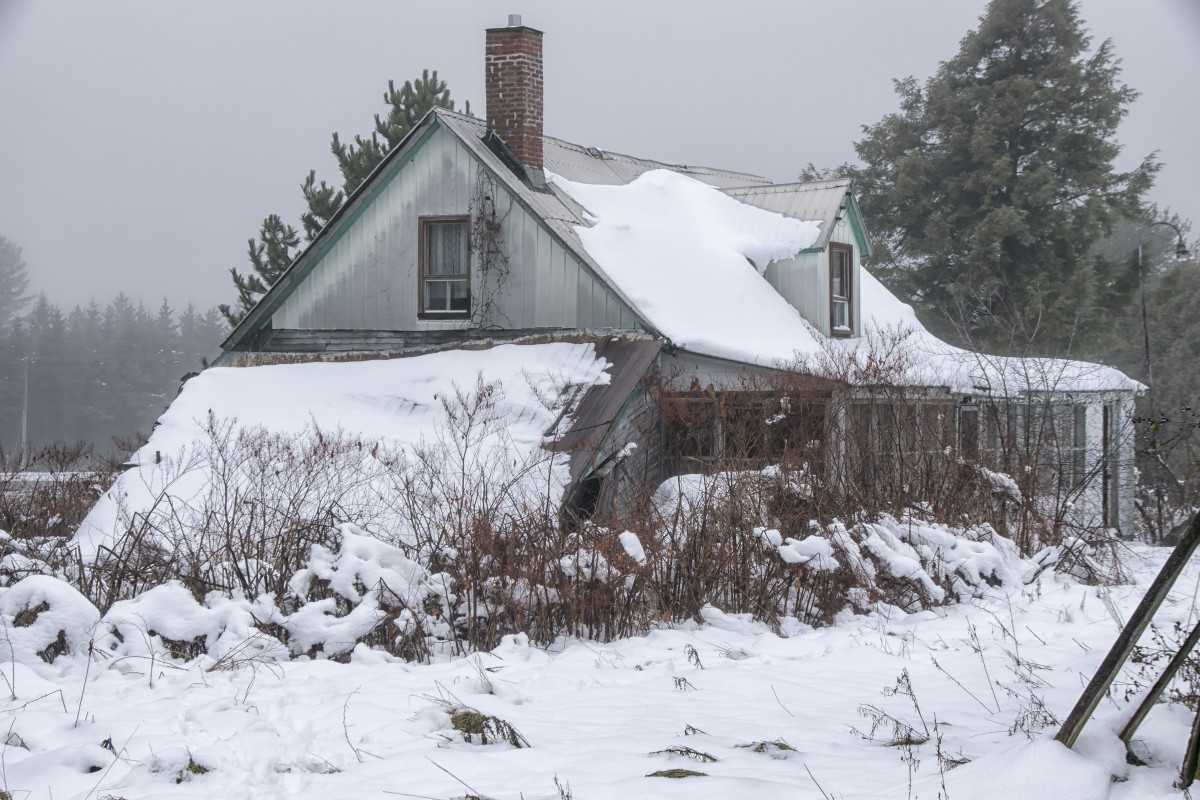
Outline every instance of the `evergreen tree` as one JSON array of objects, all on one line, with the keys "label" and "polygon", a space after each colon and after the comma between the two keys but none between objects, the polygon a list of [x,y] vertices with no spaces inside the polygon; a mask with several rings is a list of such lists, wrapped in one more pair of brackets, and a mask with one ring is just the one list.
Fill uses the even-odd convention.
[{"label": "evergreen tree", "polygon": [[28,302],[28,279],[27,266],[23,259],[21,247],[0,235],[0,325],[6,325],[17,317]]},{"label": "evergreen tree", "polygon": [[[342,186],[338,188],[316,178],[315,169],[310,171],[300,186],[307,207],[300,217],[306,240],[311,241],[340,208],[346,197],[358,187],[383,159],[432,108],[439,107],[454,110],[455,106],[445,81],[439,79],[437,71],[423,70],[421,76],[397,88],[391,80],[383,96],[388,111],[383,115],[375,114],[373,130],[366,136],[356,135],[348,143],[336,132],[332,133],[330,147],[342,176]],[[230,325],[235,325],[270,287],[298,252],[299,239],[292,227],[284,223],[278,215],[272,214],[263,221],[257,241],[251,240],[249,256],[253,271],[244,274],[232,267],[230,271],[237,295],[237,303],[220,306],[221,312]],[[471,113],[468,102],[465,113]]]},{"label": "evergreen tree", "polygon": [[278,215],[272,214],[263,221],[257,238],[248,240],[248,255],[253,271],[242,275],[236,268],[229,269],[238,295],[237,306],[221,305],[220,310],[231,325],[235,325],[241,318],[284,272],[296,254],[300,243],[300,236],[293,227],[285,223]]},{"label": "evergreen tree", "polygon": [[93,301],[85,308],[75,307],[66,315],[45,297],[38,297],[29,312],[0,327],[0,456],[15,454],[20,434],[26,364],[29,371],[29,440],[33,451],[54,443],[90,443],[104,453],[114,453],[114,440],[129,441],[150,428],[176,393],[183,374],[203,368],[203,360],[215,351],[226,328],[221,314],[216,308],[200,314],[191,306],[178,316],[166,301],[154,313],[120,294],[103,309]]},{"label": "evergreen tree", "polygon": [[397,89],[394,82],[390,79],[383,99],[388,108],[386,116],[374,115],[374,129],[368,137],[355,136],[353,143],[343,143],[336,132],[332,134],[331,148],[343,177],[343,191],[348,194],[358,187],[389,151],[399,143],[427,112],[436,106],[454,111],[454,104],[445,81],[439,79],[437,71],[423,70],[421,76]]},{"label": "evergreen tree", "polygon": [[305,233],[306,240],[311,242],[339,209],[345,197],[344,191],[331,186],[323,180],[317,183],[315,170],[311,170],[301,187],[306,203],[306,209],[300,217]]},{"label": "evergreen tree", "polygon": [[24,321],[28,339],[21,366],[20,386],[24,390],[24,370],[28,364],[29,392],[28,422],[32,441],[37,441],[33,436],[51,435],[54,441],[65,441],[71,438],[67,427],[71,365],[66,353],[66,320],[59,308],[51,304],[44,295],[39,295]]},{"label": "evergreen tree", "polygon": [[864,211],[879,241],[881,277],[916,304],[926,321],[945,334],[964,333],[991,345],[1040,342],[1041,349],[1062,349],[1081,328],[1097,321],[1098,305],[1123,302],[1100,291],[1110,283],[1092,248],[1118,218],[1138,216],[1142,197],[1152,184],[1158,165],[1152,154],[1130,172],[1115,171],[1113,163],[1120,151],[1114,133],[1137,93],[1119,81],[1120,64],[1108,39],[1093,50],[1074,0],[991,0],[977,27],[962,39],[959,50],[923,86],[911,77],[895,82],[901,108],[865,130],[855,148],[864,166],[854,171]]}]

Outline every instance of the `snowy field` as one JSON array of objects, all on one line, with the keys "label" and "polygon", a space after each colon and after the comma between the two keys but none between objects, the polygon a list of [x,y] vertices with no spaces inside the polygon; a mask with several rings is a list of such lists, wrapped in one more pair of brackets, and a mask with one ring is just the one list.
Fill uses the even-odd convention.
[{"label": "snowy field", "polygon": [[[1073,753],[1051,741],[1055,729],[1032,698],[1043,698],[1047,712],[1062,720],[1168,552],[1137,548],[1130,557],[1137,583],[1103,590],[1048,573],[1023,590],[907,616],[900,612],[845,616],[831,629],[796,629],[785,639],[758,625],[711,610],[704,622],[607,644],[568,642],[546,651],[511,636],[495,652],[429,665],[405,664],[359,649],[350,664],[307,660],[210,670],[212,662],[122,664],[64,655],[51,666],[2,665],[18,697],[6,703],[2,777],[13,798],[348,798],[423,797],[560,798],[555,779],[578,800],[642,797],[867,798],[1147,798],[1180,796],[1171,788],[1190,722],[1182,708],[1159,706],[1142,729],[1139,752],[1152,766],[1128,768],[1113,730],[1128,704],[1119,685]],[[467,707],[509,722],[530,747],[469,741],[451,725],[448,707]],[[1163,624],[1193,619],[1199,569],[1192,567],[1159,613]],[[873,730],[868,704],[911,727],[911,732],[887,722]],[[906,671],[914,698],[888,691]],[[647,776],[672,769],[705,774],[679,778]],[[928,729],[928,743],[896,746],[897,732],[919,741]]]}]

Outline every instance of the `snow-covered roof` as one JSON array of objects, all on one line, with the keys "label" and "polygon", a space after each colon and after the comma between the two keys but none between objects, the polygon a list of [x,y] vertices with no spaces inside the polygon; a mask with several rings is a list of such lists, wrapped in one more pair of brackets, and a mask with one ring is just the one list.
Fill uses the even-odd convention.
[{"label": "snow-covered roof", "polygon": [[[355,206],[364,201],[369,186],[386,171],[387,164],[404,155],[431,125],[440,125],[450,132],[510,190],[574,255],[619,295],[638,314],[640,310],[581,244],[577,231],[585,221],[581,207],[562,190],[550,185],[549,191],[536,191],[512,171],[502,158],[485,143],[487,128],[482,119],[435,107],[390,151],[367,179],[349,196],[331,220],[294,260],[278,281],[272,287],[230,333],[221,346],[226,350],[239,349],[255,329],[262,325],[281,301],[305,279],[305,269],[315,263],[318,246]],[[675,164],[583,146],[548,136],[544,138],[544,162],[547,171],[572,181],[589,184],[623,185],[650,171],[667,169],[676,174],[685,175],[710,186],[741,193],[770,185],[769,179],[748,173],[694,165]],[[846,195],[827,191],[804,195],[813,220],[833,219]],[[789,184],[780,188],[785,196],[793,196],[806,185]],[[781,197],[754,195],[748,202],[761,205]],[[827,224],[813,246],[823,246]],[[644,326],[653,332],[655,326],[643,317]]]},{"label": "snow-covered roof", "polygon": [[[648,331],[661,334],[683,349],[754,365],[783,366],[831,349],[856,350],[874,333],[904,331],[912,355],[910,382],[973,391],[984,385],[1005,393],[1048,388],[1063,390],[1138,389],[1141,385],[1114,369],[1079,361],[990,357],[949,346],[926,331],[913,313],[863,268],[860,304],[865,337],[829,341],[823,336],[761,276],[767,263],[826,246],[840,213],[854,201],[846,179],[775,185],[760,176],[700,166],[671,164],[582,146],[551,137],[544,137],[545,169],[552,179],[546,191],[535,190],[511,171],[505,161],[485,143],[486,125],[481,119],[434,108],[384,160],[395,159],[429,125],[440,124],[453,133],[577,257],[633,310]],[[222,347],[234,349],[305,276],[297,266],[307,259],[315,240],[229,336]],[[337,217],[362,199],[358,195],[383,170],[383,163],[344,204]],[[333,221],[318,236],[319,241],[333,226]]]},{"label": "snow-covered roof", "polygon": [[[189,380],[161,418],[146,444],[131,457],[132,467],[120,475],[111,489],[94,506],[75,535],[86,555],[111,542],[124,531],[131,514],[165,506],[156,500],[160,495],[185,508],[211,484],[207,429],[210,418],[223,425],[305,439],[320,432],[399,450],[433,442],[447,433],[448,412],[443,400],[453,403],[456,391],[473,394],[478,381],[497,385],[492,427],[472,435],[480,452],[501,447],[509,458],[544,459],[548,433],[564,434],[571,421],[559,418],[584,388],[609,384],[609,364],[590,342],[555,342],[539,344],[507,344],[486,349],[454,350],[404,358],[341,362],[210,368]],[[549,471],[539,473],[539,488],[556,498],[570,480],[567,455],[556,455]]]},{"label": "snow-covered roof", "polygon": [[1001,356],[975,352],[956,347],[944,342],[929,332],[919,320],[911,306],[903,302],[863,266],[861,270],[861,305],[866,336],[834,341],[841,347],[861,350],[871,346],[871,340],[902,341],[906,356],[904,368],[906,381],[913,385],[942,385],[965,392],[989,392],[997,396],[1012,396],[1031,391],[1077,392],[1082,391],[1140,391],[1144,386],[1115,368],[1090,362],[1058,358]]},{"label": "snow-covered roof", "polygon": [[787,258],[809,247],[820,236],[820,225],[749,206],[694,178],[660,168],[642,174],[626,185],[581,184],[553,174],[549,180],[585,208],[591,224],[575,227],[585,249],[649,322],[675,345],[691,351],[747,363],[769,366],[794,361],[798,354],[815,354],[819,349],[815,330],[761,275],[770,262]]},{"label": "snow-covered roof", "polygon": [[[792,257],[828,236],[829,218],[803,219],[829,204],[804,205],[796,191],[723,192],[690,176],[658,168],[621,185],[587,184],[551,174],[550,182],[584,208],[585,224],[573,226],[589,256],[660,332],[682,349],[759,366],[788,367],[813,356],[864,353],[882,340],[900,342],[904,354],[897,377],[910,385],[943,386],[966,392],[990,391],[1004,396],[1033,391],[1135,390],[1141,386],[1116,369],[1086,362],[1061,359],[988,356],[951,346],[928,332],[913,311],[863,267],[861,277],[862,335],[846,339],[824,338],[762,275],[768,263]],[[847,183],[828,182],[816,192],[847,192]],[[758,201],[751,205],[733,196],[741,193]],[[782,213],[761,207],[771,200]]]}]

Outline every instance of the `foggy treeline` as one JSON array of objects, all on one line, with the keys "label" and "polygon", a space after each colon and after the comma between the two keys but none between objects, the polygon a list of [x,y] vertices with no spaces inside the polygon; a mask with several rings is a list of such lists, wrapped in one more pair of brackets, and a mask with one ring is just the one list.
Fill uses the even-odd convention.
[{"label": "foggy treeline", "polygon": [[154,311],[120,293],[104,307],[95,302],[64,311],[43,296],[32,302],[27,313],[0,328],[0,444],[6,457],[15,457],[19,448],[27,369],[28,377],[28,439],[31,450],[57,443],[87,443],[101,455],[122,456],[130,444],[149,429],[177,392],[181,376],[201,368],[203,359],[214,354],[227,327],[216,309],[200,312],[190,305],[179,312],[165,301]]}]

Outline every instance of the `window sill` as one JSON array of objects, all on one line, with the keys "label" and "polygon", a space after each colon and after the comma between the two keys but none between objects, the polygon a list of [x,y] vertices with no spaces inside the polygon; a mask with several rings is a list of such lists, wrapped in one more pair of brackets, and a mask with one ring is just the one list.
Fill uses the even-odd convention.
[{"label": "window sill", "polygon": [[835,337],[846,338],[853,336],[853,329],[846,327],[836,327],[831,329],[831,335]]},{"label": "window sill", "polygon": [[452,312],[420,311],[418,314],[418,319],[425,320],[463,320],[470,319],[470,312],[460,312],[456,311]]}]

